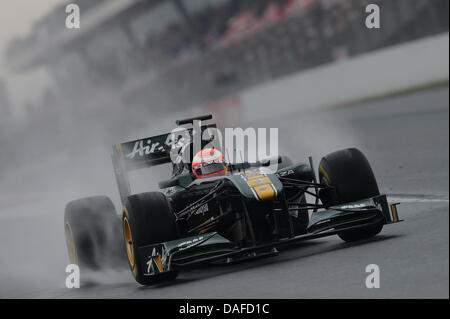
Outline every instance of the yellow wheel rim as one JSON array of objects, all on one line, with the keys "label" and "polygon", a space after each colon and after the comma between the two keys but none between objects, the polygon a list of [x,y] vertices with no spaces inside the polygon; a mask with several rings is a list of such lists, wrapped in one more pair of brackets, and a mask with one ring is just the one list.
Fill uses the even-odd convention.
[{"label": "yellow wheel rim", "polygon": [[68,250],[70,260],[72,264],[78,264],[78,259],[75,245],[71,228],[68,222],[66,222],[65,225],[66,242]]},{"label": "yellow wheel rim", "polygon": [[125,217],[123,221],[124,238],[126,246],[127,254],[130,265],[133,267],[135,262],[134,253],[134,248],[131,234],[131,230],[129,224],[128,219]]}]

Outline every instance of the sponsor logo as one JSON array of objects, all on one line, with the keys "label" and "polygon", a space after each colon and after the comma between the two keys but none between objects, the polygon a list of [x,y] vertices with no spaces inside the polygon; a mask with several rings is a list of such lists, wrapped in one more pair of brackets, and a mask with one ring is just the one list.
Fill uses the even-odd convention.
[{"label": "sponsor logo", "polygon": [[292,174],[294,174],[294,170],[290,169],[291,170],[282,171],[278,173],[274,174],[278,177],[283,177],[288,176]]},{"label": "sponsor logo", "polygon": [[132,159],[136,157],[136,155],[142,156],[157,153],[164,152],[164,146],[158,142],[152,143],[151,139],[147,139],[149,140],[146,140],[144,145],[144,140],[136,141],[132,151],[128,154],[126,154],[126,158]]},{"label": "sponsor logo", "polygon": [[203,240],[204,238],[202,235],[201,237],[195,238],[191,240],[186,241],[179,244],[178,247],[180,250],[184,250],[194,246]]},{"label": "sponsor logo", "polygon": [[339,208],[344,209],[356,209],[368,207],[367,206],[366,204],[352,204],[350,205],[344,205]]},{"label": "sponsor logo", "polygon": [[147,273],[150,274],[154,274],[161,273],[165,271],[167,258],[168,256],[167,251],[164,245],[154,246],[153,248],[151,256],[148,257],[148,260],[146,264],[147,266]]},{"label": "sponsor logo", "polygon": [[196,215],[205,215],[205,213],[209,211],[209,207],[207,203],[205,204],[198,204],[193,206],[189,208],[189,216]]},{"label": "sponsor logo", "polygon": [[194,214],[195,215],[205,215],[205,213],[209,211],[209,207],[208,204],[203,204],[205,205],[200,206]]}]

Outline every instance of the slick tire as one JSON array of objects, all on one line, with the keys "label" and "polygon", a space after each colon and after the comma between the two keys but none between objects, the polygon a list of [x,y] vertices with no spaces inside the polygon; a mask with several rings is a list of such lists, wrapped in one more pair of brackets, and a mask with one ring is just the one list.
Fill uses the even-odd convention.
[{"label": "slick tire", "polygon": [[[326,207],[361,200],[380,195],[376,179],[368,161],[362,152],[355,148],[351,148],[338,151],[330,154],[322,158],[319,167],[319,176],[320,182],[334,187],[335,191],[332,196],[327,196],[327,198],[320,198]],[[383,225],[379,224],[373,226],[347,231],[337,234],[341,239],[347,242],[351,242],[372,237],[381,232]]]},{"label": "slick tire", "polygon": [[121,237],[120,219],[117,215],[113,204],[109,198],[105,196],[98,196],[74,200],[66,205],[64,217],[64,225],[66,238],[66,242],[70,260],[72,264],[76,264],[80,267],[80,271],[87,269],[92,270],[99,270],[103,268],[112,268],[119,267],[124,264],[125,258]]},{"label": "slick tire", "polygon": [[138,248],[144,246],[170,241],[178,238],[178,234],[175,220],[175,216],[165,195],[159,192],[148,192],[129,196],[123,211],[122,221],[123,226],[124,242],[127,255],[128,264],[135,279],[140,285],[152,285],[174,279],[178,276],[176,271],[164,272],[160,274],[150,276],[145,274],[143,266],[146,256],[141,256],[140,252]]}]

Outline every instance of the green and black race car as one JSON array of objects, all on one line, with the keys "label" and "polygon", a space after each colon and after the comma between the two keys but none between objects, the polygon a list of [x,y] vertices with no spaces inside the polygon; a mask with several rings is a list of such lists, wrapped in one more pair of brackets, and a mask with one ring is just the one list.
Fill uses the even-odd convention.
[{"label": "green and black race car", "polygon": [[[65,208],[65,227],[67,244],[71,262],[85,269],[96,269],[127,261],[135,280],[142,285],[150,285],[175,278],[181,270],[214,262],[227,262],[277,253],[278,248],[297,242],[336,234],[345,241],[351,242],[374,236],[381,232],[384,225],[400,222],[396,204],[388,204],[386,196],[380,194],[374,174],[365,156],[357,149],[346,149],[329,154],[321,159],[318,171],[318,181],[314,172],[311,157],[308,163],[292,163],[288,157],[283,156],[254,163],[227,163],[220,151],[213,148],[206,148],[190,158],[174,162],[169,154],[176,146],[185,149],[192,146],[189,137],[194,137],[197,129],[204,135],[214,124],[194,126],[194,122],[209,120],[213,117],[209,115],[178,121],[177,125],[187,125],[188,138],[177,138],[171,133],[120,144],[113,147],[112,159],[117,183],[123,208],[119,219],[110,198],[104,197],[92,197],[72,201]],[[132,194],[128,176],[129,171],[172,162],[173,171],[171,179],[159,182],[160,192],[151,192]],[[277,165],[277,170],[270,169],[274,159]],[[306,197],[314,199],[309,204]],[[209,142],[214,138],[210,137],[204,140]]]}]

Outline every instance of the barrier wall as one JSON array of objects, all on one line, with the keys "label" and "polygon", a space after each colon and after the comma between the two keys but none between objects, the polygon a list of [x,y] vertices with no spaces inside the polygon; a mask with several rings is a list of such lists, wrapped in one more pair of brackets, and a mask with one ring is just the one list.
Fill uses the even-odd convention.
[{"label": "barrier wall", "polygon": [[449,76],[449,32],[405,44],[380,50],[342,61],[336,62],[265,84],[240,93],[240,108],[248,118],[257,119],[267,118],[273,115],[284,115],[301,111],[344,103],[414,87],[437,81],[448,80]]}]

